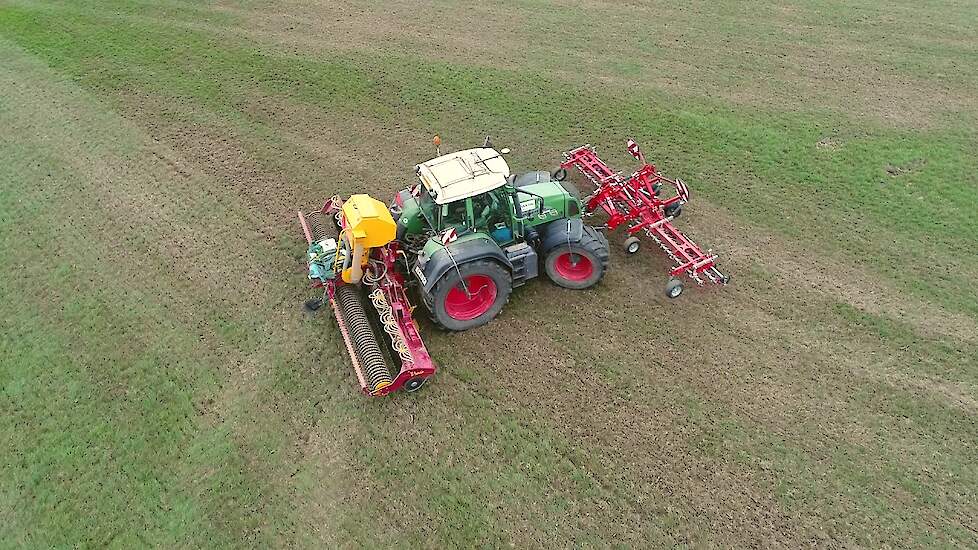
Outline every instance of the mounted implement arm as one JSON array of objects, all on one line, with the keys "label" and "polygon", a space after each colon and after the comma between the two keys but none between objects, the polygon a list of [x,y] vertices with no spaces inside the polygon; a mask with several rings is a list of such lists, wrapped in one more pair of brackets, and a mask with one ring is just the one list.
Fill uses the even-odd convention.
[{"label": "mounted implement arm", "polygon": [[[680,215],[682,206],[689,200],[689,189],[681,179],[671,180],[659,174],[654,165],[647,163],[636,142],[628,140],[627,151],[643,164],[638,170],[626,178],[609,167],[597,155],[593,146],[585,145],[564,153],[565,161],[560,165],[563,170],[574,167],[581,171],[596,187],[586,200],[585,208],[588,213],[602,211],[609,216],[605,226],[611,231],[624,224],[629,237],[625,242],[627,253],[636,253],[640,247],[640,240],[634,235],[644,233],[653,239],[674,263],[669,276],[676,277],[684,273],[701,285],[707,281],[724,286],[730,279],[719,271],[715,264],[717,256],[703,250],[672,224],[673,220]],[[671,279],[666,291],[670,298],[678,297],[682,291],[681,281]],[[676,190],[676,195],[667,199],[660,198],[662,188],[666,183]]]}]

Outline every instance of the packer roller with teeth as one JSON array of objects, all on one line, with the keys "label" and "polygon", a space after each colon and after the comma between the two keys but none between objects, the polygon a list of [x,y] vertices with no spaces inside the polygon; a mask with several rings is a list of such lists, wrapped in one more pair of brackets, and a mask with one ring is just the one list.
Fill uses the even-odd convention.
[{"label": "packer roller with teeth", "polygon": [[[399,191],[389,205],[361,193],[344,201],[335,196],[316,212],[297,214],[308,245],[308,277],[323,296],[306,303],[313,310],[329,302],[363,393],[381,397],[402,388],[410,392],[420,388],[436,369],[420,336],[407,291],[408,286],[435,326],[452,331],[475,329],[489,323],[500,313],[516,288],[544,273],[556,286],[583,292],[601,283],[611,257],[606,234],[622,224],[626,229],[625,252],[638,252],[642,233],[656,242],[673,262],[665,296],[676,299],[683,291],[682,274],[700,284],[725,285],[729,280],[716,266],[717,255],[701,249],[672,223],[689,197],[689,188],[680,180],[665,179],[644,157],[635,141],[628,141],[627,150],[643,165],[628,178],[606,165],[589,145],[572,149],[556,171],[536,170],[514,175],[504,157],[509,149],[494,149],[488,137],[482,146],[441,155],[441,140],[435,135],[436,157],[415,166],[416,183]],[[579,169],[595,186],[585,197],[566,179],[571,168]],[[602,226],[590,226],[583,221],[597,213],[608,217]],[[662,189],[674,187],[676,196],[662,197]]]}]

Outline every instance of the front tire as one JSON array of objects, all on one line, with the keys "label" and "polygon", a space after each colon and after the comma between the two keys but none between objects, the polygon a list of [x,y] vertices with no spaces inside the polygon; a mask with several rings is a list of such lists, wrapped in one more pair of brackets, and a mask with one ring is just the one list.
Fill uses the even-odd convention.
[{"label": "front tire", "polygon": [[599,282],[603,277],[607,269],[609,254],[609,246],[606,238],[592,227],[584,225],[580,240],[569,243],[561,243],[547,252],[545,258],[545,268],[548,275],[553,282],[559,286],[570,289],[579,290],[590,288]]},{"label": "front tire", "polygon": [[512,281],[511,274],[497,262],[490,260],[476,260],[458,266],[458,269],[451,269],[433,286],[430,293],[424,293],[424,300],[435,322],[446,329],[454,331],[463,331],[484,325],[496,317],[507,302],[512,290]]}]

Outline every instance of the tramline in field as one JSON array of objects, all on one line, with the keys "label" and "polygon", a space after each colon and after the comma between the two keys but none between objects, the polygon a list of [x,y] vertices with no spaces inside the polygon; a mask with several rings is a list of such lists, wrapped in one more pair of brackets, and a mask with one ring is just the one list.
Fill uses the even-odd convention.
[{"label": "tramline in field", "polygon": [[[363,393],[373,396],[385,395],[403,387],[407,392],[419,390],[436,369],[419,333],[407,287],[413,287],[436,325],[457,331],[478,327],[496,318],[514,289],[544,271],[555,284],[573,290],[589,289],[603,279],[609,260],[609,243],[599,229],[627,228],[626,252],[635,253],[641,248],[636,235],[642,232],[654,239],[677,265],[669,272],[673,277],[685,273],[702,285],[704,279],[723,285],[729,280],[715,266],[716,255],[704,252],[671,224],[689,195],[682,181],[663,178],[630,140],[629,149],[644,165],[628,179],[613,171],[599,159],[590,145],[571,150],[557,172],[534,171],[514,176],[503,156],[510,151],[493,149],[488,137],[484,146],[442,155],[416,166],[417,184],[398,193],[390,206],[361,193],[345,200],[333,196],[319,211],[298,215],[308,245],[308,276],[314,287],[323,289],[323,297],[306,303],[311,310],[330,302]],[[582,201],[576,189],[565,181],[568,167],[576,167],[595,184],[595,190]],[[607,223],[598,228],[585,224],[582,218],[600,212],[608,215]],[[683,293],[680,279],[671,278],[665,293],[672,299]],[[663,182],[672,184],[678,192],[674,198],[659,199]]]}]

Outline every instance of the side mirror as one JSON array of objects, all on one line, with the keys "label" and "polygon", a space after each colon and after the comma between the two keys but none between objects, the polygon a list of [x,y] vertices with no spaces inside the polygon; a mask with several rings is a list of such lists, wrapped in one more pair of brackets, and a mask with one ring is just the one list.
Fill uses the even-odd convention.
[{"label": "side mirror", "polygon": [[508,148],[504,148],[500,150],[499,149],[499,153],[504,155],[507,154],[508,154],[512,151]]}]

